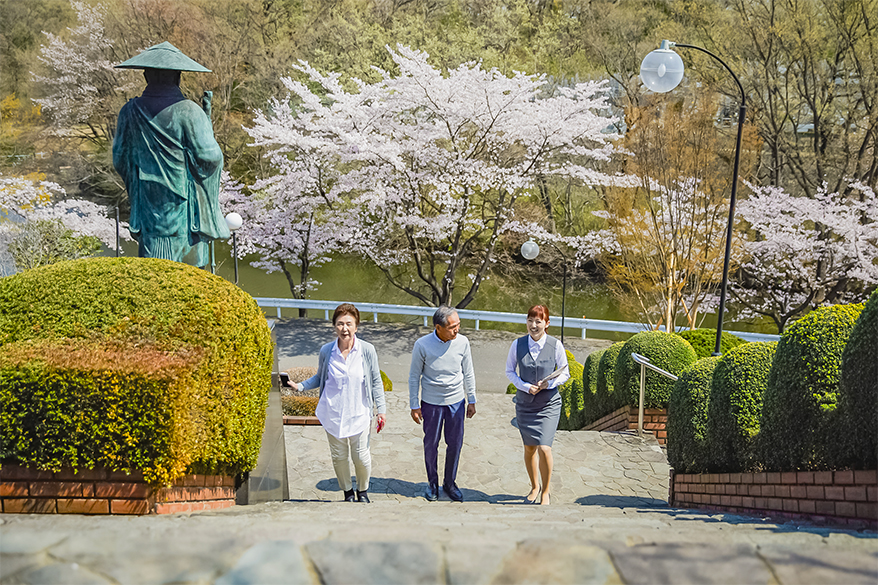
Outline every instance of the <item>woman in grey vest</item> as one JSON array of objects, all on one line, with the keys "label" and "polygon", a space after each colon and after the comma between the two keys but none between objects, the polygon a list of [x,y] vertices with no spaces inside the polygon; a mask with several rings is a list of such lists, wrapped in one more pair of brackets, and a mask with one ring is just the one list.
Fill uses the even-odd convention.
[{"label": "woman in grey vest", "polygon": [[[540,505],[548,505],[550,501],[550,485],[553,463],[551,448],[560,417],[562,402],[558,388],[569,379],[568,363],[565,350],[559,340],[546,334],[549,323],[549,311],[545,305],[537,305],[530,308],[527,315],[527,327],[529,334],[514,341],[507,357],[506,376],[518,390],[515,397],[517,422],[524,445],[524,461],[532,489],[524,500],[528,503],[536,503],[538,497]],[[542,482],[541,488],[537,481],[537,468]]]}]

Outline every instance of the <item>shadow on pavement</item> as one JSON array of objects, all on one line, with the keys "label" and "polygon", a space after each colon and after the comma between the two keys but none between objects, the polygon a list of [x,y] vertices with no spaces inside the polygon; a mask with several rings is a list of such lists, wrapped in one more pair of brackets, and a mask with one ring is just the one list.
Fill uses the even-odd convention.
[{"label": "shadow on pavement", "polygon": [[669,504],[665,500],[650,498],[630,496],[602,495],[593,495],[579,498],[574,501],[578,504],[585,506],[596,506],[620,508],[636,508],[640,507],[657,508],[667,508]]},{"label": "shadow on pavement", "polygon": [[847,527],[817,524],[804,519],[795,519],[778,517],[774,519],[769,511],[762,515],[747,515],[693,508],[677,508],[669,507],[664,503],[665,510],[650,510],[650,512],[663,514],[673,517],[674,521],[688,521],[706,523],[721,523],[731,525],[745,525],[762,524],[754,530],[761,531],[768,530],[779,533],[809,533],[826,537],[835,533],[841,533],[860,538],[877,539],[878,535],[875,530],[865,529],[858,529],[852,525]]},{"label": "shadow on pavement", "polygon": [[[427,487],[427,482],[413,482],[392,478],[371,477],[370,481],[369,494],[378,494],[395,495],[407,498],[422,499]],[[526,505],[523,496],[512,494],[487,494],[482,491],[459,486],[466,502],[486,502],[491,504],[512,505]],[[318,481],[315,487],[319,490],[326,492],[329,498],[333,499],[330,492],[336,492],[341,500],[341,491],[336,477]],[[439,501],[451,501],[440,487],[439,494]],[[353,477],[354,490],[356,488],[356,481]]]}]

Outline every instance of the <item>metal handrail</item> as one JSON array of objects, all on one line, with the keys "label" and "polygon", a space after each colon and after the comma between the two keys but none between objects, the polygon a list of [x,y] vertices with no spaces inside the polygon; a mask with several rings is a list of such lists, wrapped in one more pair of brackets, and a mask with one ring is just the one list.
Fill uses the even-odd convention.
[{"label": "metal handrail", "polygon": [[[281,319],[281,308],[324,310],[324,319],[329,320],[331,313],[341,301],[303,299],[255,297],[255,300],[260,307],[276,307],[277,318]],[[613,332],[634,333],[651,330],[649,326],[639,323],[567,317],[564,324],[568,327],[581,329],[581,336],[584,340],[588,329]],[[378,322],[378,314],[406,315],[423,317],[424,326],[429,326],[429,320],[435,311],[435,307],[356,302],[355,304],[361,313],[372,313],[374,322]],[[527,316],[523,313],[500,312],[466,309],[458,309],[459,318],[475,321],[475,330],[479,330],[481,321],[525,324]],[[728,331],[732,334],[748,341],[779,341],[779,335],[762,334],[748,332]]]},{"label": "metal handrail", "polygon": [[645,396],[645,379],[646,367],[677,382],[678,377],[652,364],[648,358],[636,353],[632,353],[631,356],[633,360],[641,366],[640,385],[638,416],[638,436],[642,437],[643,429],[644,404]]}]

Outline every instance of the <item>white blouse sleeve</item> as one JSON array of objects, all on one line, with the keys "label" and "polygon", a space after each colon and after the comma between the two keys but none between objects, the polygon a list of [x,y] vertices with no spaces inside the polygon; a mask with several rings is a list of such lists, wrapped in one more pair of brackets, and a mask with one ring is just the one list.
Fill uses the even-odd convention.
[{"label": "white blouse sleeve", "polygon": [[517,389],[526,392],[530,389],[530,385],[522,380],[516,372],[517,361],[517,345],[518,341],[517,339],[513,341],[508,354],[506,365],[506,376]]},{"label": "white blouse sleeve", "polygon": [[548,382],[548,389],[556,388],[562,385],[570,379],[569,367],[565,349],[559,340],[556,342],[555,357],[556,369],[560,368],[564,368],[564,371],[556,378]]}]

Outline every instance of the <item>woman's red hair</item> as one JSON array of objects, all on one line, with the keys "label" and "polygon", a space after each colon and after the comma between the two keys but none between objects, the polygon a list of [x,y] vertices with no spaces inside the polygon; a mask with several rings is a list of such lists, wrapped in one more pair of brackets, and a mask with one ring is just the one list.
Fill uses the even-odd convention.
[{"label": "woman's red hair", "polygon": [[528,311],[527,316],[529,318],[535,317],[547,322],[549,321],[549,308],[545,305],[536,305],[531,307]]}]

